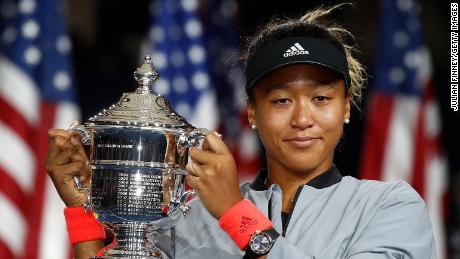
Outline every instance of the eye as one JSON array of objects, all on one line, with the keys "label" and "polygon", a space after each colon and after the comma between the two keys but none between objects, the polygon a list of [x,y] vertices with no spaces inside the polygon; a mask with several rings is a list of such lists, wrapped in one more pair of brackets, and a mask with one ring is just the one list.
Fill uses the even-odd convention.
[{"label": "eye", "polygon": [[330,97],[320,95],[320,96],[313,97],[315,98],[313,100],[320,103],[324,103],[331,99]]},{"label": "eye", "polygon": [[280,98],[276,99],[272,102],[278,105],[283,105],[281,106],[287,105],[291,103],[291,100],[287,98]]}]

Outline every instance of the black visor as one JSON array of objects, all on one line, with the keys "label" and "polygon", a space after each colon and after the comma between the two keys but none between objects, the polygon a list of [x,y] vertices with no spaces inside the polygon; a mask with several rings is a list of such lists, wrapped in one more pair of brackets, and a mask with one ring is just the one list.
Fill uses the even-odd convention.
[{"label": "black visor", "polygon": [[321,66],[329,69],[337,73],[344,79],[347,90],[351,82],[349,74],[348,65],[345,54],[330,42],[316,38],[306,37],[293,37],[279,40],[271,43],[256,52],[255,55],[248,60],[246,71],[246,90],[248,91],[265,75],[275,70],[288,65],[297,64],[309,64]]}]

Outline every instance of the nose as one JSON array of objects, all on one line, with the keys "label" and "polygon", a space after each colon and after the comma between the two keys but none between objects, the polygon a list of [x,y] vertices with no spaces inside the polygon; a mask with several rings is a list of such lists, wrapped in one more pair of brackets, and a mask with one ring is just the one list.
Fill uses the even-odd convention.
[{"label": "nose", "polygon": [[297,101],[299,102],[295,102],[292,112],[291,126],[295,128],[297,128],[301,130],[306,129],[312,127],[314,123],[314,119],[313,112],[311,108],[308,104],[307,101]]}]

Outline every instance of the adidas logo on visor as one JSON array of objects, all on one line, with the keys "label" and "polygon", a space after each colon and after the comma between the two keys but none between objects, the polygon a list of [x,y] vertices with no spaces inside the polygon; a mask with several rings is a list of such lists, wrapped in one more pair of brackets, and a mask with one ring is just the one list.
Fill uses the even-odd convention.
[{"label": "adidas logo on visor", "polygon": [[283,56],[286,57],[298,55],[306,55],[310,53],[302,47],[299,43],[296,43],[289,48],[291,49],[286,50],[286,51]]}]

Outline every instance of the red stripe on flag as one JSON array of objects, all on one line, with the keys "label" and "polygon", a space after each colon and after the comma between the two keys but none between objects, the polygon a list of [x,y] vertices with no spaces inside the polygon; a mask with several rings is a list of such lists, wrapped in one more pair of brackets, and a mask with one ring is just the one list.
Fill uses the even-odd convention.
[{"label": "red stripe on flag", "polygon": [[38,162],[36,168],[36,174],[34,194],[30,201],[28,217],[28,224],[29,231],[26,240],[25,255],[25,259],[34,259],[38,258],[39,246],[38,248],[42,220],[45,182],[47,178],[44,162],[46,157],[48,146],[47,133],[49,129],[53,128],[56,110],[56,104],[43,102],[41,106],[41,111],[40,116],[41,120],[39,125],[34,134],[34,151]]},{"label": "red stripe on flag", "polygon": [[21,212],[24,216],[25,218],[27,212],[25,206],[25,205],[28,201],[28,197],[27,196],[22,190],[15,180],[4,170],[0,164],[0,192],[8,198]]},{"label": "red stripe on flag", "polygon": [[33,131],[26,119],[16,110],[0,95],[0,112],[0,121],[6,124],[29,145],[30,149],[32,146],[31,133]]},{"label": "red stripe on flag", "polygon": [[425,192],[425,174],[427,163],[427,153],[429,148],[427,144],[427,141],[425,133],[426,128],[425,121],[426,104],[426,100],[422,100],[417,116],[417,122],[415,130],[414,143],[414,150],[413,148],[414,155],[412,165],[413,163],[413,168],[411,173],[412,177],[412,182],[411,184],[423,199],[424,198]]},{"label": "red stripe on flag", "polygon": [[431,79],[425,87],[421,101],[421,106],[418,114],[416,132],[415,130],[414,149],[414,156],[412,176],[413,176],[412,185],[422,198],[425,198],[425,179],[428,161],[432,158],[440,155],[440,150],[441,144],[440,133],[436,136],[428,137],[426,131],[429,123],[437,123],[426,121],[427,104],[434,100],[433,85]]},{"label": "red stripe on flag", "polygon": [[6,244],[0,239],[0,258],[5,259],[13,259],[15,258],[12,252]]},{"label": "red stripe on flag", "polygon": [[377,94],[379,95],[374,95],[370,98],[367,116],[366,132],[364,137],[364,141],[361,162],[360,177],[364,179],[382,180],[383,161],[385,152],[390,121],[395,99],[391,95]]}]

